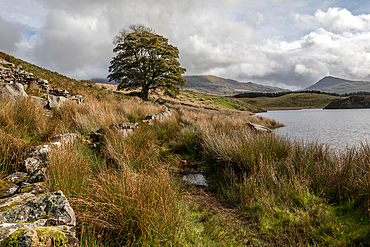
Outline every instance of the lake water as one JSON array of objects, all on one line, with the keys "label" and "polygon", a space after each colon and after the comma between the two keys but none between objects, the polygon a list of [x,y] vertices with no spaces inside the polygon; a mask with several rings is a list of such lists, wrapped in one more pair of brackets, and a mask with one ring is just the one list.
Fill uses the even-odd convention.
[{"label": "lake water", "polygon": [[357,145],[366,140],[370,142],[370,109],[338,109],[334,110],[324,109],[306,109],[302,110],[288,110],[270,111],[263,113],[258,113],[257,115],[275,119],[286,126],[275,130],[275,133],[288,137],[294,140],[298,140],[306,142],[316,142],[327,144],[330,148],[337,149],[345,148],[347,146]]}]

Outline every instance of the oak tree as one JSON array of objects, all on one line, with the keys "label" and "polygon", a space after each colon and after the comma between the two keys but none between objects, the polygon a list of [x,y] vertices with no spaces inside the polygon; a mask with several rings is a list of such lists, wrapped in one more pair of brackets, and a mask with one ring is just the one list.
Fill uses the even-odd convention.
[{"label": "oak tree", "polygon": [[111,60],[109,70],[110,74],[108,75],[109,81],[114,81],[118,83],[118,90],[127,89],[132,89],[141,88],[142,98],[149,99],[149,90],[154,91],[158,88],[162,88],[167,95],[174,96],[179,93],[179,86],[186,86],[186,81],[181,75],[186,72],[185,68],[180,67],[179,59],[179,52],[178,48],[168,43],[168,40],[162,36],[154,33],[151,29],[139,24],[131,26],[129,30],[122,30],[115,38],[113,43],[117,46],[113,50],[116,56]]}]

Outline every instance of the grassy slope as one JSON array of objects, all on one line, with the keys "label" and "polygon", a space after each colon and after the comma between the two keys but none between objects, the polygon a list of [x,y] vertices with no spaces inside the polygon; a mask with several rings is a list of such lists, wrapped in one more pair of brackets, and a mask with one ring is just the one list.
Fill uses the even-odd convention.
[{"label": "grassy slope", "polygon": [[[276,122],[235,111],[217,111],[177,105],[170,106],[173,114],[172,118],[160,123],[141,128],[128,138],[116,132],[106,134],[100,150],[90,150],[84,142],[63,148],[51,154],[48,170],[52,190],[63,190],[76,212],[78,223],[77,232],[83,246],[308,246],[348,246],[369,245],[370,234],[369,219],[370,190],[369,145],[332,155],[325,147],[314,144],[303,146],[272,135],[257,134],[244,127],[247,121],[274,127]],[[16,104],[0,100],[0,137],[0,164],[2,177],[14,170],[13,166],[27,147],[60,132],[75,132],[83,135],[114,122],[135,121],[160,110],[160,106],[151,102],[142,102],[134,98],[123,99],[115,94],[80,85],[77,90],[87,95],[85,106],[70,105],[54,112],[53,117],[49,118],[39,112],[43,110],[29,99]],[[191,157],[199,160],[210,182],[210,189],[198,190],[180,183],[176,172],[180,169],[180,159]],[[73,85],[57,81],[64,76],[39,69],[41,73],[50,76],[48,80],[72,89]]]},{"label": "grassy slope", "polygon": [[251,98],[241,98],[239,99],[254,106],[266,110],[296,109],[319,108],[323,108],[331,102],[336,99],[341,98],[339,97],[323,94],[303,93],[294,93],[286,95],[280,97],[272,98],[267,97]]}]

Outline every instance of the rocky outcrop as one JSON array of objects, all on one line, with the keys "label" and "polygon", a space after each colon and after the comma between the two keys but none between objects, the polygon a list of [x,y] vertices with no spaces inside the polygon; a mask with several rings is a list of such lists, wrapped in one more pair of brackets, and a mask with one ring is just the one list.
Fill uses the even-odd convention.
[{"label": "rocky outcrop", "polygon": [[[48,155],[53,149],[73,142],[79,139],[78,134],[64,134],[52,138],[50,144],[33,147],[24,154],[22,160],[18,166],[18,172],[12,174],[0,181],[0,238],[1,246],[78,246],[78,240],[75,236],[76,217],[73,210],[69,204],[68,200],[61,191],[50,193],[47,186],[48,180],[46,171]],[[51,243],[48,245],[37,245],[40,241],[44,243]]]},{"label": "rocky outcrop", "polygon": [[66,90],[62,90],[57,88],[51,89],[49,84],[47,80],[36,77],[34,77],[32,73],[29,73],[23,70],[22,66],[17,66],[4,60],[0,59],[0,83],[6,83],[0,86],[0,96],[8,98],[12,100],[16,100],[19,98],[26,97],[28,96],[25,90],[32,85],[36,86],[44,92],[43,97],[30,96],[36,101],[40,104],[47,109],[56,108],[62,107],[65,103],[71,101],[80,104],[84,103],[83,96],[79,95],[72,95]]},{"label": "rocky outcrop", "polygon": [[370,108],[370,96],[360,96],[354,95],[356,96],[351,96],[347,98],[343,99],[337,99],[332,102],[327,106],[323,109],[353,109]]},{"label": "rocky outcrop", "polygon": [[25,88],[29,87],[31,85],[35,85],[39,87],[40,89],[44,90],[48,90],[50,87],[47,80],[42,79],[35,76],[31,73],[26,72],[22,67],[23,66],[17,66],[11,63],[4,60],[0,59],[0,82],[14,82],[22,84]]}]

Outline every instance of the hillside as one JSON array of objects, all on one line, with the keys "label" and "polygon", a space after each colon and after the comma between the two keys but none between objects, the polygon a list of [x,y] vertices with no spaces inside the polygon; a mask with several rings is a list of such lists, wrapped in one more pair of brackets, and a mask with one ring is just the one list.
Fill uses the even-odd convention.
[{"label": "hillside", "polygon": [[246,98],[239,98],[239,99],[256,107],[261,108],[265,110],[273,110],[292,109],[296,109],[319,108],[323,108],[331,102],[336,99],[340,98],[340,97],[323,94],[307,93],[292,93],[278,97],[268,97]]},{"label": "hillside", "polygon": [[338,99],[333,101],[328,105],[324,108],[327,109],[353,109],[366,108],[370,108],[370,96],[350,96],[350,97],[343,99]]},{"label": "hillside", "polygon": [[273,92],[290,91],[285,89],[274,87],[261,85],[250,82],[246,83],[242,83],[235,80],[227,79],[210,75],[203,76],[183,76],[187,81],[187,86],[185,89],[194,91],[199,92],[220,95],[233,95],[244,92],[253,92],[251,91],[260,92]]},{"label": "hillside", "polygon": [[[97,86],[91,82],[74,80],[1,53],[0,58],[15,64],[4,63],[0,86],[23,88],[17,76],[24,73],[27,96],[11,100],[4,96],[0,102],[0,246],[102,246],[307,246],[370,246],[369,185],[368,144],[364,143],[362,148],[345,150],[336,154],[324,145],[292,142],[264,127],[276,128],[282,125],[273,119],[252,115],[247,111],[233,111],[221,108],[241,108],[245,106],[226,97],[185,91],[178,98],[194,105],[189,106],[169,99],[144,101],[139,98]],[[56,87],[83,95],[85,104],[68,101],[59,107],[46,108],[31,96],[48,97]],[[35,82],[49,80],[50,88],[41,88]],[[211,109],[196,106],[197,101],[207,103]]]},{"label": "hillside", "polygon": [[366,81],[353,81],[334,77],[330,76],[328,76],[318,81],[318,82],[311,86],[306,88],[305,90],[319,90],[325,92],[341,94],[349,93],[354,92],[370,92],[370,82]]}]

